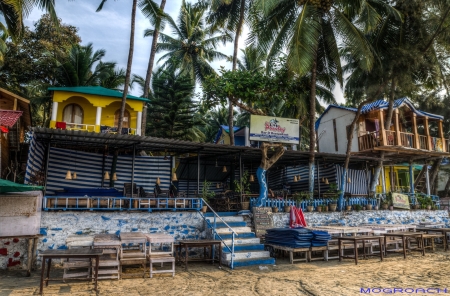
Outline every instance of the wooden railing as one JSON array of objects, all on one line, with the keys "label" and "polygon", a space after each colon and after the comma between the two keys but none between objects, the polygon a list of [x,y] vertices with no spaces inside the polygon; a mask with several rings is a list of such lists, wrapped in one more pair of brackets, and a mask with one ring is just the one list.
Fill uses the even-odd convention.
[{"label": "wooden railing", "polygon": [[400,146],[412,148],[416,148],[414,144],[414,134],[412,133],[400,132],[400,142],[401,140]]},{"label": "wooden railing", "polygon": [[427,136],[419,135],[419,142],[420,146],[419,149],[426,150],[428,150],[428,141]]},{"label": "wooden railing", "polygon": [[375,147],[379,146],[379,143],[378,132],[370,132],[370,133],[362,135],[358,137],[358,141],[359,151],[370,150],[374,148]]},{"label": "wooden railing", "polygon": [[393,131],[387,130],[385,131],[386,135],[386,145],[389,146],[394,146],[395,144],[395,133],[397,132]]}]

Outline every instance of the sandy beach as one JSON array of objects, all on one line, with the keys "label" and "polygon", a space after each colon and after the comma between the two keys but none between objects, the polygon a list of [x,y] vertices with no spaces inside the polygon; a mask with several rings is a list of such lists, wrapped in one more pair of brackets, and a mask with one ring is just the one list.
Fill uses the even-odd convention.
[{"label": "sandy beach", "polygon": [[[328,262],[318,261],[310,263],[297,263],[291,266],[287,259],[278,259],[275,266],[244,268],[232,270],[203,263],[191,263],[187,272],[182,266],[177,266],[176,274],[174,278],[164,275],[158,275],[153,278],[137,278],[117,280],[105,280],[99,281],[99,295],[231,295],[236,296],[257,295],[363,295],[360,288],[411,288],[415,289],[440,288],[443,295],[443,289],[448,287],[450,292],[450,252],[427,253],[424,257],[419,253],[414,253],[408,256],[405,261],[400,254],[391,254],[381,263],[378,258],[362,260],[356,266],[352,260],[341,261],[333,260]],[[24,277],[25,271],[0,271],[0,296],[12,295],[37,295],[39,291],[39,284],[40,274],[39,270],[33,272],[31,278]],[[73,281],[65,283],[57,281],[51,283],[44,290],[44,295],[96,295],[93,284],[81,281]],[[51,275],[62,276],[62,269],[54,269]],[[389,293],[382,292],[370,294],[384,295]],[[399,295],[406,295],[406,293],[395,293]],[[417,294],[424,294],[419,290]],[[430,293],[438,290],[429,290]]]}]

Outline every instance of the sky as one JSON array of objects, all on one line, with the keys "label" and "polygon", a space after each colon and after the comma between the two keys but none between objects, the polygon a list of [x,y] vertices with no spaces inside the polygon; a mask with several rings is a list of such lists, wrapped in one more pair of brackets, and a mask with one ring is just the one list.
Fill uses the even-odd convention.
[{"label": "sky", "polygon": [[[110,0],[106,2],[101,12],[95,12],[101,0],[56,0],[56,11],[58,16],[64,23],[72,25],[78,28],[78,33],[82,40],[83,45],[93,43],[94,49],[106,49],[106,54],[103,61],[112,61],[117,63],[118,67],[125,69],[127,64],[130,36],[131,10],[132,0]],[[152,27],[148,20],[147,21],[138,8],[136,15],[135,42],[135,47],[133,56],[132,73],[145,77],[150,53],[152,38],[148,37],[144,38],[144,31]],[[182,0],[167,0],[164,11],[176,20]],[[38,9],[34,9],[26,19],[24,24],[32,28],[40,18],[43,12]],[[220,46],[217,50],[227,55],[233,55],[233,43],[228,43],[224,46]],[[227,68],[231,68],[231,62],[224,60],[211,63],[214,69],[219,69],[221,65]],[[239,44],[239,48],[245,48],[245,41],[248,30],[246,28],[243,33],[244,38],[240,38]],[[337,87],[334,92],[338,102],[344,102],[342,93]],[[130,92],[134,95],[140,96],[143,91],[136,86]],[[164,33],[171,35],[170,29],[167,25]],[[155,59],[157,61],[162,54],[158,54]],[[159,65],[155,64],[154,69]]]}]

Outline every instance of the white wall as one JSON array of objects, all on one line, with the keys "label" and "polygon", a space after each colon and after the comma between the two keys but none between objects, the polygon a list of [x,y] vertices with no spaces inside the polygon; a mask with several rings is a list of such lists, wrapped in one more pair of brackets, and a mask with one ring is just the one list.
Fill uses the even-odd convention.
[{"label": "white wall", "polygon": [[[350,125],[354,119],[355,113],[351,111],[335,108],[331,108],[321,119],[320,124],[318,128],[317,134],[319,138],[319,152],[341,154],[345,154],[347,145],[346,126]],[[358,131],[354,131],[353,139],[352,144],[352,151],[358,151],[357,132]],[[333,119],[336,119],[336,129],[338,145],[338,152],[335,148],[334,132],[333,123]]]}]

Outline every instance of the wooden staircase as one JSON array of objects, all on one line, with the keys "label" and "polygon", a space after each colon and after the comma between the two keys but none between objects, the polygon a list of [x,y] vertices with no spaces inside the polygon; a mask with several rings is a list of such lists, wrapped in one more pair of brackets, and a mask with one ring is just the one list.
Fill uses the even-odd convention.
[{"label": "wooden staircase", "polygon": [[414,182],[414,187],[415,191],[424,192],[422,191],[426,190],[426,170],[427,166],[425,165],[423,165],[422,169],[417,177]]}]

